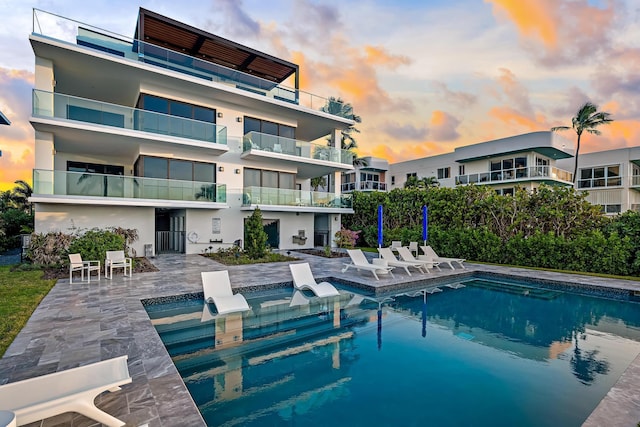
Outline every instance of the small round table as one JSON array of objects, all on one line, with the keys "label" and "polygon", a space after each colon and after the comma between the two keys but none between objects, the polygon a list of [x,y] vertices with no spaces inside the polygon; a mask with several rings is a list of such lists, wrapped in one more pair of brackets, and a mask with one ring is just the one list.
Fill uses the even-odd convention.
[{"label": "small round table", "polygon": [[17,423],[15,413],[11,411],[5,410],[0,410],[0,427],[16,427]]}]

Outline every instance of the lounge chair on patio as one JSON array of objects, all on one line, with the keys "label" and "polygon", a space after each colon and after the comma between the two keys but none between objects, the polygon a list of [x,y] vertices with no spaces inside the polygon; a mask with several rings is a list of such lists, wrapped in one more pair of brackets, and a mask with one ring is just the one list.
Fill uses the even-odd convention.
[{"label": "lounge chair on patio", "polygon": [[342,270],[343,274],[350,268],[354,268],[359,271],[362,270],[371,271],[375,278],[379,280],[377,272],[387,272],[393,276],[392,271],[394,267],[387,266],[381,265],[376,265],[369,263],[364,254],[360,249],[355,249],[351,250],[346,250],[351,260],[351,264],[344,264],[345,266]]},{"label": "lounge chair on patio", "polygon": [[411,262],[417,262],[422,264],[425,269],[430,273],[429,269],[434,267],[438,268],[439,263],[428,257],[424,259],[415,258],[411,252],[407,247],[402,247],[397,249],[400,256],[404,261]]},{"label": "lounge chair on patio", "polygon": [[125,425],[125,423],[96,407],[94,401],[98,395],[107,391],[114,392],[120,390],[120,386],[131,383],[132,379],[128,370],[126,355],[95,363],[28,379],[7,384],[0,386],[0,409],[11,411],[16,414],[16,425],[24,425],[68,412],[76,412],[105,425],[112,427]]},{"label": "lounge chair on patio", "polygon": [[76,270],[81,272],[81,281],[85,281],[84,276],[86,270],[87,276],[87,282],[90,282],[91,276],[91,271],[97,271],[98,279],[100,281],[100,261],[83,261],[80,253],[74,254],[68,254],[70,263],[69,270],[69,277],[70,283],[73,283],[73,274]]},{"label": "lounge chair on patio", "polygon": [[408,275],[411,276],[411,272],[409,271],[409,267],[415,268],[423,274],[427,273],[423,269],[423,262],[410,262],[398,260],[393,253],[391,248],[378,248],[378,250],[382,258],[382,259],[386,260],[389,266],[404,268]]},{"label": "lounge chair on patio", "polygon": [[408,248],[411,253],[417,258],[419,249],[418,248],[418,242],[410,242]]},{"label": "lounge chair on patio", "polygon": [[[124,276],[132,277],[132,262],[131,258],[125,257],[124,251],[121,250],[117,251],[106,251],[105,268],[105,277],[112,280],[113,274],[113,269],[123,268],[123,272]],[[127,275],[127,268],[129,272]]]},{"label": "lounge chair on patio", "polygon": [[233,294],[227,269],[221,271],[201,272],[205,302],[215,304],[218,314],[225,314],[235,312],[239,312],[251,310],[245,298],[242,294]]},{"label": "lounge chair on patio", "polygon": [[402,242],[400,241],[392,241],[391,245],[390,247],[392,251],[395,251],[397,248],[402,246]]},{"label": "lounge chair on patio", "polygon": [[321,297],[338,296],[339,294],[338,290],[330,283],[326,282],[317,283],[313,275],[308,263],[301,263],[299,264],[289,264],[290,269],[292,274],[294,287],[298,290],[311,290],[316,296]]},{"label": "lounge chair on patio", "polygon": [[440,263],[448,264],[451,269],[454,269],[453,263],[455,262],[461,266],[461,268],[465,269],[463,262],[466,260],[459,258],[455,258],[439,257],[436,253],[431,246],[421,246],[421,250],[423,251],[425,255]]}]

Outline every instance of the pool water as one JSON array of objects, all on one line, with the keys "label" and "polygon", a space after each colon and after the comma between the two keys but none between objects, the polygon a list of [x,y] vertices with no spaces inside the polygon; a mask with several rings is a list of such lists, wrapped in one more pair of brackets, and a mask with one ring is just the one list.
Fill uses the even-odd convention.
[{"label": "pool water", "polygon": [[200,299],[148,306],[147,310],[208,426],[346,425],[353,426],[580,426],[640,351],[640,305],[543,289],[527,285],[472,279],[459,289],[442,288],[443,292],[429,294],[419,292],[375,298],[345,289],[339,298],[323,299],[285,289],[246,296],[253,310],[247,313],[219,316]]}]

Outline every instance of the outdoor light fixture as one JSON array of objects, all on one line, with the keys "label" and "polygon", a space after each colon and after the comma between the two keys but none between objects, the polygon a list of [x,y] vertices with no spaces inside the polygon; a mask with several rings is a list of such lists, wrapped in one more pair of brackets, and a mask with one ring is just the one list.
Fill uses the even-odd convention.
[{"label": "outdoor light fixture", "polygon": [[240,174],[241,170],[240,172],[240,169],[235,169],[235,174]]},{"label": "outdoor light fixture", "polygon": [[223,117],[223,113],[221,112],[217,112],[217,116],[218,118],[222,118]]},{"label": "outdoor light fixture", "polygon": [[224,171],[224,167],[223,166],[219,166],[218,169],[219,172],[223,172]]},{"label": "outdoor light fixture", "polygon": [[242,123],[242,117],[238,117],[237,116],[236,121],[240,123],[241,121]]}]

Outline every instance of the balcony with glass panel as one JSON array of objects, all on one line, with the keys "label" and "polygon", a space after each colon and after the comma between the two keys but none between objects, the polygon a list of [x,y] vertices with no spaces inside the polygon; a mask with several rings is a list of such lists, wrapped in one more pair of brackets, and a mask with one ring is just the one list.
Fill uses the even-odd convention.
[{"label": "balcony with glass panel", "polygon": [[530,167],[515,167],[504,169],[497,169],[489,172],[461,175],[456,176],[456,182],[458,185],[471,184],[488,184],[515,183],[525,181],[548,181],[571,185],[572,183],[572,173],[552,166],[532,166]]},{"label": "balcony with glass panel", "polygon": [[[46,43],[51,40],[68,44],[90,51],[109,55],[122,60],[146,64],[206,81],[220,83],[227,87],[243,90],[251,94],[269,98],[279,103],[299,105],[316,111],[321,109],[330,115],[342,117],[341,100],[319,96],[285,84],[215,63],[201,58],[214,55],[219,46],[212,44],[215,39],[205,38],[203,43],[196,45],[200,51],[196,52],[192,56],[180,52],[189,48],[174,50],[136,38],[126,36],[78,21],[41,10],[33,8],[32,25],[32,39],[36,38]],[[263,54],[256,59],[249,54],[248,60],[256,61],[255,70],[261,70],[270,60],[279,64],[284,61]],[[174,44],[182,43],[190,38],[176,38]],[[168,31],[164,37],[173,37]],[[236,49],[235,53],[241,53],[243,49]],[[162,23],[170,26],[172,23]]]},{"label": "balcony with glass panel", "polygon": [[262,210],[285,210],[305,212],[349,213],[353,213],[351,195],[343,195],[337,196],[333,193],[275,188],[251,186],[243,188],[242,203],[243,207],[250,207],[257,206]]},{"label": "balcony with glass panel", "polygon": [[585,168],[579,169],[579,178],[577,182],[577,189],[592,189],[597,188],[618,187],[622,185],[622,178],[620,174],[620,165],[611,165],[613,166],[608,166]]},{"label": "balcony with glass panel", "polygon": [[227,127],[212,123],[164,114],[72,96],[38,90],[33,90],[32,111],[34,118],[52,118],[68,120],[142,132],[151,133],[155,135],[169,136],[210,143],[212,149],[218,150],[220,155],[228,150],[227,143]]},{"label": "balcony with glass panel", "polygon": [[92,203],[101,204],[96,199],[107,199],[123,201],[131,201],[136,206],[159,206],[158,201],[171,201],[170,206],[203,207],[201,208],[226,207],[227,196],[226,185],[209,182],[191,181],[150,178],[135,176],[113,175],[92,173],[34,169],[33,174],[33,196],[37,199],[41,196],[61,196],[46,199],[50,202],[55,202],[55,198],[67,200],[66,196],[72,197],[77,201],[87,197]]},{"label": "balcony with glass panel", "polygon": [[243,151],[242,158],[253,159],[267,158],[273,161],[291,165],[293,162],[298,169],[298,177],[303,179],[321,176],[337,171],[353,170],[353,162],[354,154],[348,150],[344,150],[320,144],[252,131],[247,133],[243,138]]},{"label": "balcony with glass panel", "polygon": [[385,182],[375,181],[368,181],[341,183],[341,192],[362,191],[387,191],[387,186]]}]

